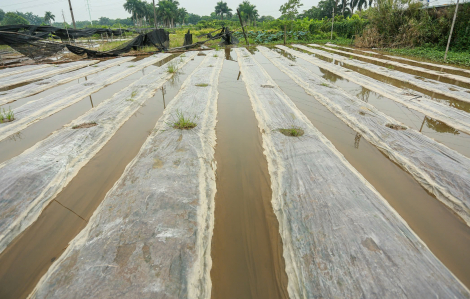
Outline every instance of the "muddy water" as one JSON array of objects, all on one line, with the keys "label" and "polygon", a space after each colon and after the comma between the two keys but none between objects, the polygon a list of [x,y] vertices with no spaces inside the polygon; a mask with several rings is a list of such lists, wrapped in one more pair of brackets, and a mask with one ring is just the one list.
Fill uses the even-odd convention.
[{"label": "muddy water", "polygon": [[[459,131],[437,120],[427,117],[420,112],[410,109],[405,106],[390,99],[386,98],[355,83],[349,81],[302,59],[293,57],[293,56],[279,49],[272,49],[296,62],[316,74],[340,87],[352,95],[374,106],[379,110],[412,128],[468,157],[470,157],[470,135]],[[381,80],[374,76],[370,76],[376,79]]]},{"label": "muddy water", "polygon": [[[85,76],[64,84],[59,85],[33,95],[17,100],[14,102],[2,105],[2,107],[11,107],[12,109],[22,105],[30,101],[37,100],[49,95],[65,89],[76,84],[86,82],[84,81],[90,80],[98,75],[103,71]],[[152,65],[160,66],[173,58],[178,55],[171,55],[170,57],[162,60]],[[140,56],[128,62],[135,62],[145,58],[149,56]],[[21,84],[21,86],[26,85],[32,82],[26,82],[28,83]],[[112,69],[112,67],[104,70],[104,71]],[[12,87],[8,89],[13,89]]]},{"label": "muddy water", "polygon": [[97,154],[92,160],[81,169],[77,175],[42,213],[38,220],[12,242],[8,248],[0,255],[0,298],[25,298],[31,291],[37,282],[50,266],[62,253],[71,241],[85,226],[87,221],[101,202],[108,191],[120,177],[126,166],[137,154],[140,148],[162,114],[164,107],[163,96],[167,105],[177,93],[183,81],[197,66],[201,62],[203,57],[196,57],[195,61],[190,61],[174,79],[166,83],[164,90],[165,94],[160,90],[123,125],[112,138]]},{"label": "muddy water", "polygon": [[[393,71],[394,70],[427,78],[438,81],[455,85],[465,88],[470,88],[470,84],[468,83],[455,80],[445,77],[439,76],[441,75],[430,74],[424,71],[419,71],[413,70],[403,67],[393,65],[392,66],[388,63],[380,62],[370,59],[366,57],[358,57],[350,55],[346,53],[342,53],[333,51],[333,49],[326,48],[321,48],[310,46],[310,47],[335,54],[350,58],[361,61],[370,63],[384,67],[389,67],[393,67]],[[364,56],[366,55],[361,54]]]},{"label": "muddy water", "polygon": [[[470,103],[459,101],[441,94],[439,94],[429,90],[417,87],[406,82],[386,77],[367,70],[334,60],[321,55],[314,54],[310,52],[301,49],[290,47],[293,49],[305,53],[322,60],[327,62],[334,63],[343,67],[354,71],[359,73],[403,89],[409,89],[418,91],[430,97],[435,100],[461,110],[468,112],[470,112]],[[470,93],[470,89],[468,92]]]},{"label": "muddy water", "polygon": [[[266,158],[263,153],[261,135],[242,79],[237,80],[239,72],[238,62],[225,60],[219,80],[218,119],[216,130],[217,140],[215,155],[217,163],[217,191],[215,199],[215,221],[211,255],[213,262],[211,274],[213,299],[263,299],[288,298],[287,289],[287,280],[278,223],[271,204],[272,193]],[[234,52],[232,57],[236,58]]]},{"label": "muddy water", "polygon": [[[456,65],[454,66],[463,70],[443,69],[442,67],[429,65],[428,64],[424,64],[421,62],[427,62],[438,65],[439,63],[433,61],[429,61],[424,59],[420,59],[416,57],[410,57],[404,56],[403,58],[411,59],[412,61],[402,60],[398,58],[394,57],[395,56],[402,57],[392,53],[388,53],[376,52],[372,51],[369,49],[362,49],[348,48],[343,46],[342,48],[337,49],[348,52],[367,56],[372,55],[372,57],[394,61],[401,63],[424,68],[441,72],[446,72],[446,73],[458,75],[466,77],[470,77],[470,74],[464,71],[470,69],[463,66]],[[364,52],[365,51],[375,52],[375,55],[370,53]],[[336,49],[336,47],[332,46],[331,49]]]},{"label": "muddy water", "polygon": [[[128,86],[143,76],[171,59],[174,55],[157,63],[149,66],[96,92],[76,103],[46,118],[41,120],[4,140],[0,141],[0,163],[5,161],[20,154],[24,151],[45,138],[50,134],[85,113],[90,109],[97,106],[102,102]],[[12,103],[12,108],[22,105],[27,102],[33,100],[38,100],[51,92],[46,91]],[[96,74],[76,80],[72,83],[75,84],[89,80],[98,74]],[[72,82],[53,88],[54,92],[67,88]]]},{"label": "muddy water", "polygon": [[392,162],[375,147],[350,128],[300,87],[286,75],[280,71],[261,54],[257,53],[256,58],[281,88],[293,101],[296,105],[310,120],[317,129],[324,134],[345,157],[384,197],[403,218],[439,259],[469,288],[470,285],[470,229],[456,216],[433,196],[428,193],[406,172]]}]

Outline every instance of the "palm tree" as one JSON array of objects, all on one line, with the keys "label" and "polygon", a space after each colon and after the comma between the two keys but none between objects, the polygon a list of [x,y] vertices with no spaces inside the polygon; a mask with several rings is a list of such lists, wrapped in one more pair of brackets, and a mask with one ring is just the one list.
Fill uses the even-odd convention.
[{"label": "palm tree", "polygon": [[177,5],[180,4],[176,1],[166,0],[161,0],[158,2],[157,15],[158,17],[166,27],[172,27],[174,18],[178,16],[178,9]]},{"label": "palm tree", "polygon": [[186,9],[184,8],[179,8],[178,11],[178,22],[184,26],[184,21],[186,17],[187,13],[188,14]]},{"label": "palm tree", "polygon": [[49,11],[47,11],[45,12],[44,21],[50,23],[48,24],[52,25],[52,21],[55,21],[55,15],[54,15]]},{"label": "palm tree", "polygon": [[138,5],[139,0],[126,0],[126,3],[123,5],[124,9],[132,15],[132,19],[134,20],[134,24],[137,25],[137,14],[136,12]]},{"label": "palm tree", "polygon": [[349,0],[340,0],[341,2],[342,3],[337,6],[337,7],[340,11],[341,10],[343,17],[345,17],[345,12],[347,12],[351,10],[347,7],[351,5],[351,4]]},{"label": "palm tree", "polygon": [[224,15],[230,18],[232,9],[228,7],[227,3],[222,1],[219,1],[215,7],[215,14],[221,17],[222,21],[224,16]]},{"label": "palm tree", "polygon": [[239,10],[243,20],[245,23],[251,21],[253,25],[256,25],[256,19],[259,15],[255,5],[253,5],[248,1],[246,0],[239,4],[238,10]]}]

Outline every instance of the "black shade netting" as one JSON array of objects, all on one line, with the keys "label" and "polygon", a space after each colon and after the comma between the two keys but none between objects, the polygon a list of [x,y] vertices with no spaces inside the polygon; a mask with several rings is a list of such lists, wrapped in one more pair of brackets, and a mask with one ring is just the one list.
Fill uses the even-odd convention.
[{"label": "black shade netting", "polygon": [[222,30],[223,34],[221,34],[221,42],[218,44],[221,46],[237,44],[239,43],[239,40],[235,37],[234,37],[232,33],[227,26]]},{"label": "black shade netting", "polygon": [[187,46],[193,44],[193,38],[191,32],[190,34],[190,30],[188,30],[187,34],[185,34],[184,38],[184,42],[183,46]]},{"label": "black shade netting", "polygon": [[18,52],[32,59],[40,59],[52,56],[65,48],[65,44],[58,43],[54,42],[50,42],[39,37],[29,35],[21,34],[14,32],[4,32],[0,31],[0,44],[9,46]]},{"label": "black shade netting", "polygon": [[23,34],[46,38],[51,32],[55,38],[59,38],[63,40],[72,40],[83,37],[88,37],[97,34],[106,34],[109,36],[119,36],[126,32],[130,31],[127,29],[119,29],[95,28],[73,29],[64,29],[56,27],[50,26],[24,25],[9,25],[5,26],[0,26],[0,31],[19,32]]},{"label": "black shade netting", "polygon": [[73,53],[78,55],[82,55],[87,54],[87,57],[93,58],[94,57],[108,57],[117,56],[121,54],[129,52],[132,49],[137,50],[142,47],[149,46],[153,46],[160,50],[167,50],[169,45],[169,33],[162,29],[157,29],[145,34],[141,34],[132,40],[117,47],[111,50],[107,51],[98,51],[84,48],[67,44],[67,48]]},{"label": "black shade netting", "polygon": [[149,32],[144,35],[143,46],[153,46],[159,49],[160,50],[167,50],[169,47],[169,32],[164,30],[165,29],[156,29],[150,32]]}]

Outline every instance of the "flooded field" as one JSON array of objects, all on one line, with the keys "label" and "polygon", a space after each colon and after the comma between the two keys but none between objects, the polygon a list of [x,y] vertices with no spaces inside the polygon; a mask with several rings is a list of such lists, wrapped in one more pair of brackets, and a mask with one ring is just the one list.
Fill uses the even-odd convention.
[{"label": "flooded field", "polygon": [[[469,298],[470,278],[470,90],[466,80],[469,71],[442,67],[347,48],[291,45],[271,47],[233,48],[175,55],[164,54],[114,61],[75,64],[47,73],[47,67],[21,70],[22,77],[0,76],[0,108],[11,109],[16,118],[0,125],[0,298],[136,297],[169,298],[326,298],[342,297],[421,298]],[[423,77],[423,86],[408,80],[407,76]],[[404,64],[400,67],[388,68],[384,61]],[[434,83],[440,84],[438,92],[425,87]],[[431,72],[442,72],[442,78]]]}]

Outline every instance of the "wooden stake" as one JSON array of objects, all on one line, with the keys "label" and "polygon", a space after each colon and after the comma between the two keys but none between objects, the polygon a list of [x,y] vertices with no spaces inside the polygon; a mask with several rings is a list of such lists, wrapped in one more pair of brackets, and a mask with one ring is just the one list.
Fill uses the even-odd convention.
[{"label": "wooden stake", "polygon": [[286,29],[287,25],[284,25],[284,45],[286,45]]},{"label": "wooden stake", "polygon": [[240,25],[241,23],[243,33],[245,38],[246,43],[249,47],[249,45],[246,34],[244,28],[241,17],[239,10],[237,8],[237,13],[239,17]]},{"label": "wooden stake", "polygon": [[75,30],[76,28],[76,26],[73,13],[71,2],[71,0],[68,0],[69,4],[70,12],[71,12],[71,16],[74,28]]},{"label": "wooden stake", "polygon": [[453,21],[452,23],[450,32],[447,44],[444,59],[445,62],[446,60],[450,43],[456,19],[458,10],[459,0],[457,0],[456,6],[454,14]]}]

